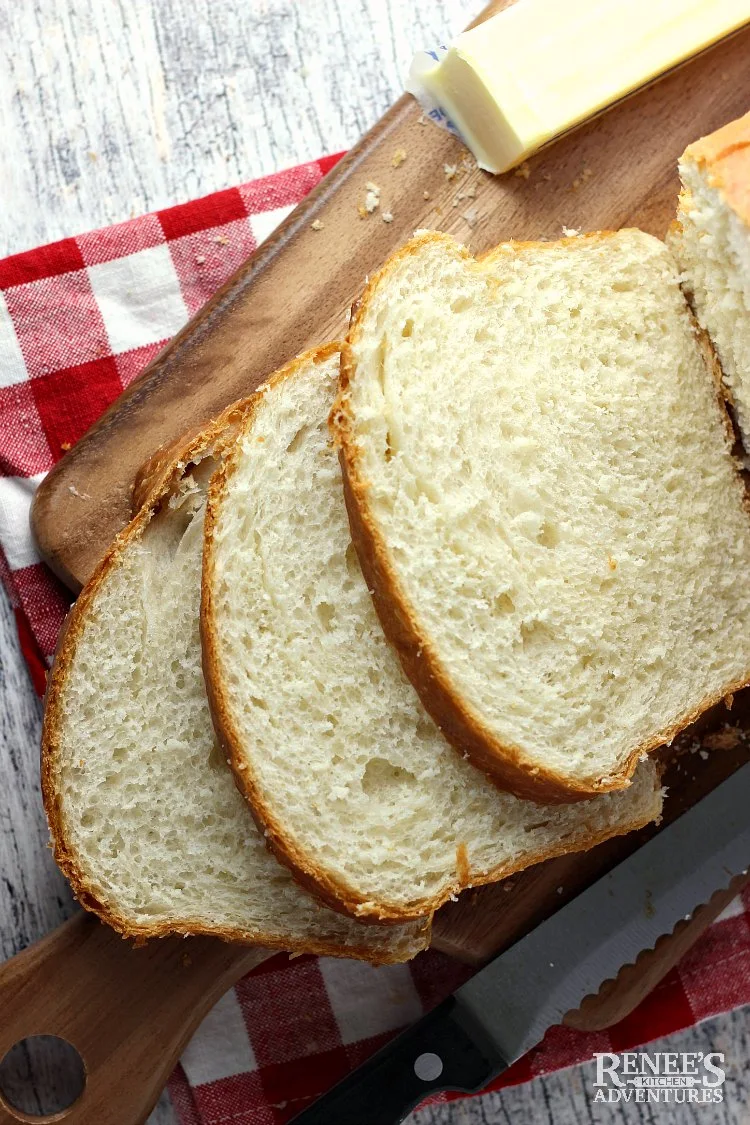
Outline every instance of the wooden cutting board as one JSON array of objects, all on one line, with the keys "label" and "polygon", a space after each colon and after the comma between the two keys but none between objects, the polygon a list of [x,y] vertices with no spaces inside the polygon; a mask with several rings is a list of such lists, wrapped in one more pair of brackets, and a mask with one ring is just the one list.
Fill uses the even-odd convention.
[{"label": "wooden cutting board", "polygon": [[[559,238],[563,227],[589,229],[635,225],[661,236],[674,215],[677,188],[676,159],[689,142],[745,111],[750,30],[746,30],[537,156],[523,173],[494,178],[466,165],[467,152],[455,139],[425,122],[412,98],[404,96],[311,194],[50,473],[36,494],[31,523],[43,556],[73,591],[80,587],[129,516],[136,472],[159,446],[204,423],[234,399],[247,394],[273,370],[305,347],[339,336],[365,276],[418,227],[435,227],[451,232],[479,252],[506,238]],[[34,1031],[65,1035],[81,1049],[88,1068],[87,1091],[64,1120],[75,1124],[105,1119],[113,1125],[134,1125],[146,1116],[184,1042],[212,1002],[261,956],[258,951],[226,946],[214,939],[166,940],[135,951],[91,918],[79,917],[0,969],[0,999],[8,1016],[0,1038],[0,1054],[18,1038]],[[647,830],[586,853],[549,862],[501,884],[465,894],[435,917],[434,945],[476,965],[512,943],[645,839]],[[684,810],[750,758],[744,732],[750,705],[738,697],[732,716],[719,708],[700,725],[711,754],[703,761],[692,733],[670,755],[666,820]],[[625,970],[570,1021],[594,1029],[616,1021],[632,1009],[728,901],[730,893],[721,891],[709,905]],[[368,180],[380,185],[382,210],[391,211],[394,221],[385,224],[379,212],[362,219],[358,212]],[[22,1119],[0,1103],[0,1123]],[[483,18],[508,5],[501,0],[484,11]],[[739,725],[734,736],[723,728],[728,717]],[[393,161],[398,150],[407,152],[404,162]]]},{"label": "wooden cutting board", "polygon": [[[128,520],[134,475],[156,448],[213,417],[230,402],[251,392],[267,375],[303,349],[342,334],[352,300],[360,293],[365,276],[418,227],[443,228],[481,252],[504,239],[559,238],[563,227],[591,229],[636,225],[662,236],[674,215],[677,191],[676,161],[687,143],[746,111],[750,29],[745,30],[530,160],[527,177],[513,173],[498,178],[462,165],[467,152],[455,138],[424,120],[414,99],[405,95],[316,188],[49,474],[36,493],[31,521],[42,555],[74,591],[88,576],[116,533]],[[369,181],[381,187],[381,210],[361,219],[358,211]],[[485,10],[484,17],[508,4],[502,0]],[[401,149],[407,157],[397,168],[393,157]],[[381,218],[386,209],[394,215],[391,224]],[[314,219],[324,224],[321,230],[311,229]]]}]

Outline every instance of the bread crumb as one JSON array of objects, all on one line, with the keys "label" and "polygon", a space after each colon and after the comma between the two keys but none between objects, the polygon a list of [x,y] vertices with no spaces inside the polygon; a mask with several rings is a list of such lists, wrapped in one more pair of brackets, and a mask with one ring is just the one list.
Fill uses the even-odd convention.
[{"label": "bread crumb", "polygon": [[734,694],[730,693],[724,698],[724,703],[727,710],[731,710],[734,702]]},{"label": "bread crumb", "polygon": [[565,237],[575,237],[579,236],[581,232],[580,229],[570,228],[563,226],[562,228],[562,232]]},{"label": "bread crumb", "polygon": [[195,259],[196,263],[200,265],[204,264],[206,259],[204,255],[197,255]]},{"label": "bread crumb", "polygon": [[394,153],[391,164],[394,168],[398,168],[407,158],[407,151],[403,148],[398,148]]},{"label": "bread crumb", "polygon": [[227,245],[229,244],[229,240],[226,236],[222,235],[217,235],[213,240],[216,244]]},{"label": "bread crumb", "polygon": [[577,191],[579,187],[591,178],[593,174],[592,170],[585,166],[578,177],[574,178],[572,185],[572,190]]},{"label": "bread crumb", "polygon": [[91,497],[89,494],[80,492],[75,485],[72,484],[67,487],[70,493],[78,498],[86,500],[91,499]]},{"label": "bread crumb", "polygon": [[364,203],[364,207],[367,214],[371,214],[379,207],[380,199],[380,187],[371,181],[369,181],[365,184],[366,194]]},{"label": "bread crumb", "polygon": [[452,180],[456,175],[459,167],[455,164],[451,165],[446,163],[443,166],[444,173],[447,179]]},{"label": "bread crumb", "polygon": [[551,173],[547,172],[543,172],[542,174],[542,178],[545,182],[549,182],[552,178]]},{"label": "bread crumb", "polygon": [[609,556],[607,562],[608,562],[608,566],[611,571],[615,571],[617,569],[618,565],[617,561],[613,557]]},{"label": "bread crumb", "polygon": [[71,442],[61,442],[60,445],[61,450],[66,451],[70,450],[71,446]]},{"label": "bread crumb", "polygon": [[475,185],[470,185],[469,187],[458,192],[456,198],[458,200],[462,200],[469,197],[471,199],[476,198],[477,190]]},{"label": "bread crumb", "polygon": [[480,216],[478,209],[474,206],[463,213],[462,218],[466,221],[470,228],[474,228],[479,222],[483,220],[484,216]]},{"label": "bread crumb", "polygon": [[430,199],[430,195],[429,191],[425,190],[423,192],[423,198],[426,200]]},{"label": "bread crumb", "polygon": [[528,162],[524,161],[513,172],[514,177],[522,178],[528,180],[530,176],[530,168]]},{"label": "bread crumb", "polygon": [[428,120],[423,112],[418,119],[418,124],[422,126],[427,126]]},{"label": "bread crumb", "polygon": [[384,223],[391,223],[393,220],[393,214],[389,211],[385,211],[380,214]]},{"label": "bread crumb", "polygon": [[360,203],[357,207],[357,210],[360,218],[368,218],[368,213],[367,209],[364,204]]},{"label": "bread crumb", "polygon": [[319,231],[324,229],[324,223],[319,219],[315,219],[311,224],[311,229],[315,231]]}]

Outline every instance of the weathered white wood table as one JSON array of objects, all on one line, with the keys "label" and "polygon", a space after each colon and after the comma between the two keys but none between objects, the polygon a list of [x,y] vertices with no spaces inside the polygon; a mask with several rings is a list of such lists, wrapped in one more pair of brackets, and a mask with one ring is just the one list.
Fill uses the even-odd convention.
[{"label": "weathered white wood table", "polygon": [[[413,48],[440,43],[477,13],[482,0],[134,0],[0,0],[0,166],[4,201],[0,217],[0,255],[9,253],[200,195],[351,144],[395,100]],[[8,957],[60,922],[73,908],[70,895],[51,859],[38,789],[39,706],[22,663],[7,599],[0,593],[0,922],[0,956]],[[748,1013],[740,1012],[674,1037],[659,1050],[724,1050],[730,1070],[723,1104],[712,1107],[658,1107],[658,1119],[649,1105],[594,1106],[591,1101],[592,1067],[584,1066],[501,1094],[416,1113],[414,1125],[477,1125],[512,1121],[516,1125],[571,1125],[580,1121],[728,1124],[747,1120]],[[151,1119],[151,1125],[165,1125],[176,1120],[165,1098]]]}]

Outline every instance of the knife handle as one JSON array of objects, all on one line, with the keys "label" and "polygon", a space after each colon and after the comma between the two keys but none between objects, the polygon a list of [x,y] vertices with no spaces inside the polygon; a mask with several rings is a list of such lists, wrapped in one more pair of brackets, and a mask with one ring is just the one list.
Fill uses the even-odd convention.
[{"label": "knife handle", "polygon": [[509,1065],[471,1015],[454,997],[450,997],[429,1014],[384,1047],[327,1093],[293,1119],[290,1125],[397,1125],[417,1104],[430,1095],[443,1090],[478,1091]]}]

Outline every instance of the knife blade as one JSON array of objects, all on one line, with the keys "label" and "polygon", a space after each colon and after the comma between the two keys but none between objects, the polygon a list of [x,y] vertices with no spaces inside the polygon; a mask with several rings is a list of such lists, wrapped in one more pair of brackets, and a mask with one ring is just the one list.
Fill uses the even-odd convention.
[{"label": "knife blade", "polygon": [[643,846],[480,971],[438,1007],[392,1041],[294,1119],[290,1125],[396,1125],[424,1098],[441,1090],[478,1091],[541,1040],[546,1031],[657,940],[750,865],[750,762]]}]

